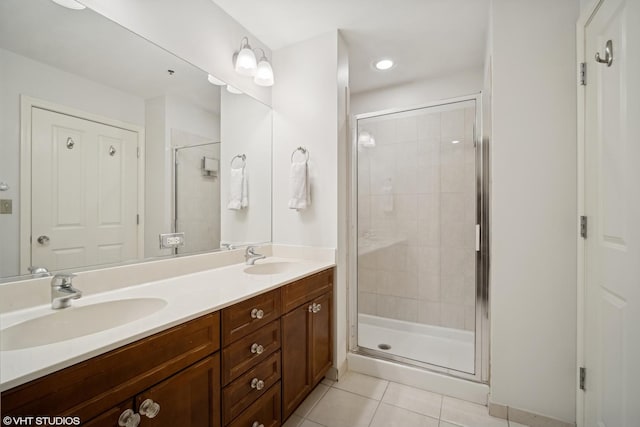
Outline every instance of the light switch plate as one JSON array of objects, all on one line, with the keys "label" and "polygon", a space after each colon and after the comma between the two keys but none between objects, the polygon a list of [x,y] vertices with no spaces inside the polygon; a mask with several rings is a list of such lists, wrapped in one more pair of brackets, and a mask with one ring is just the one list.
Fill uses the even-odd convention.
[{"label": "light switch plate", "polygon": [[181,233],[167,233],[159,235],[160,243],[160,248],[163,249],[172,248],[183,247],[185,243],[185,235],[182,231]]},{"label": "light switch plate", "polygon": [[0,214],[12,214],[12,199],[0,199]]}]

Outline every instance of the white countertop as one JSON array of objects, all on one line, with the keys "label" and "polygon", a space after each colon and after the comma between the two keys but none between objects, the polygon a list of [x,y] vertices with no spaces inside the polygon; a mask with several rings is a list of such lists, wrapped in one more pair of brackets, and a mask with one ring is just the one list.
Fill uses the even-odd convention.
[{"label": "white countertop", "polygon": [[[72,301],[72,307],[62,310],[72,310],[76,307],[116,300],[135,298],[160,298],[166,301],[167,305],[155,313],[124,325],[65,341],[18,350],[0,351],[0,391],[4,391],[19,385],[175,326],[286,284],[306,276],[334,266],[334,262],[292,258],[270,257],[255,264],[286,261],[292,262],[292,267],[285,273],[264,275],[248,274],[243,270],[247,267],[244,263],[231,265],[87,296]],[[18,323],[52,313],[51,305],[47,304],[0,314],[0,325],[4,329]]]}]

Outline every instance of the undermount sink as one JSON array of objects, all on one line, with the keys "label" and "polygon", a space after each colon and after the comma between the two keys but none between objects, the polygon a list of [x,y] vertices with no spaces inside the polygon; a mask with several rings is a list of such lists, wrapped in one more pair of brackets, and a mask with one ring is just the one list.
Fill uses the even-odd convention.
[{"label": "undermount sink", "polygon": [[95,333],[126,324],[150,315],[158,311],[167,305],[167,301],[159,298],[136,298],[110,301],[83,306],[74,306],[10,326],[0,331],[1,351],[24,349],[68,340]]},{"label": "undermount sink", "polygon": [[276,262],[267,262],[253,265],[245,268],[244,272],[249,274],[264,275],[278,274],[285,273],[292,269],[295,263],[284,261],[278,261]]}]

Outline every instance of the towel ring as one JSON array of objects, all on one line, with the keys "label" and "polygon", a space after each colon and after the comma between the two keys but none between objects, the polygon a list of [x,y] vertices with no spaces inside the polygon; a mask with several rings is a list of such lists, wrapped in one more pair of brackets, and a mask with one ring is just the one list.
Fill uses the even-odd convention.
[{"label": "towel ring", "polygon": [[236,158],[241,159],[242,163],[242,167],[244,167],[246,163],[246,155],[244,154],[240,154],[238,155],[237,155],[232,158],[230,163],[231,167],[233,167],[233,163]]},{"label": "towel ring", "polygon": [[305,147],[299,146],[292,152],[291,157],[291,162],[293,162],[294,157],[296,153],[297,152],[299,151],[306,155],[306,160],[304,161],[308,161],[309,159],[309,151]]}]

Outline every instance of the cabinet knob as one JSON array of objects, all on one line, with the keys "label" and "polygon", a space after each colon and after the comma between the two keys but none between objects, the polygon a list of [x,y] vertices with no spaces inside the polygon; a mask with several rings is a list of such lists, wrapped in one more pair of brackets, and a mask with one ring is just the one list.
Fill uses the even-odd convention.
[{"label": "cabinet knob", "polygon": [[264,424],[260,423],[258,422],[260,421],[254,421],[252,425],[252,427],[264,427]]},{"label": "cabinet knob", "polygon": [[308,307],[308,311],[309,313],[313,313],[315,308],[315,302],[314,304],[310,304]]},{"label": "cabinet knob", "polygon": [[137,427],[140,422],[140,415],[135,413],[130,409],[126,409],[120,416],[118,420],[118,426],[123,427]]},{"label": "cabinet knob", "polygon": [[314,313],[319,313],[317,312],[321,311],[321,304],[314,304],[315,306]]},{"label": "cabinet knob", "polygon": [[251,317],[254,319],[262,319],[264,316],[264,310],[255,308],[251,310]]},{"label": "cabinet knob", "polygon": [[140,406],[139,411],[141,415],[145,415],[149,418],[153,418],[159,413],[160,409],[160,405],[152,400],[150,399],[145,399]]},{"label": "cabinet knob", "polygon": [[260,355],[264,350],[264,348],[263,346],[256,343],[253,343],[251,347],[251,353]]},{"label": "cabinet knob", "polygon": [[251,387],[254,389],[258,390],[258,391],[263,389],[265,385],[264,381],[257,378],[253,378],[251,382]]}]

